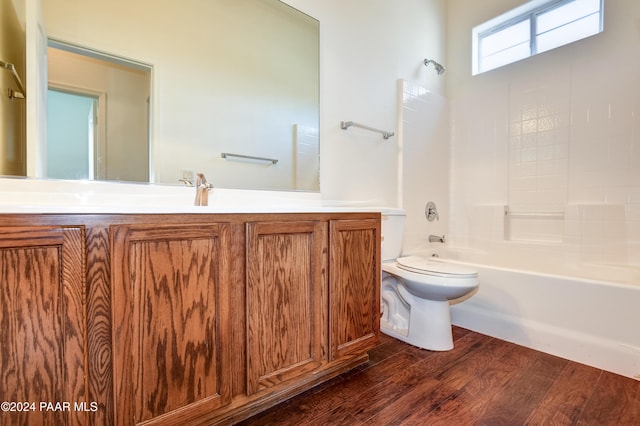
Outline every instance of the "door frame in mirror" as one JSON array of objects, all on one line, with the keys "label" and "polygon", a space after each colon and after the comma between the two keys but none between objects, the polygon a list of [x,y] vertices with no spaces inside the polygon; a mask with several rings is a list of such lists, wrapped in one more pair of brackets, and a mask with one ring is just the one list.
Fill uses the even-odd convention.
[{"label": "door frame in mirror", "polygon": [[151,182],[151,154],[150,131],[151,127],[150,100],[152,92],[152,80],[153,66],[136,61],[57,40],[50,39],[48,53],[48,74],[49,88],[99,96],[100,114],[98,121],[101,131],[97,136],[95,167],[97,180]]}]

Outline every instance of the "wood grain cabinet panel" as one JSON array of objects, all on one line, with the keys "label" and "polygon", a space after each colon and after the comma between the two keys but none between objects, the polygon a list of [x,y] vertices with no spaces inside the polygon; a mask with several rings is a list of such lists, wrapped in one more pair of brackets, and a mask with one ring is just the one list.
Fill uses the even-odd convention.
[{"label": "wood grain cabinet panel", "polygon": [[351,355],[363,353],[375,346],[379,337],[380,300],[380,222],[376,220],[334,220],[330,222],[329,299],[330,321],[330,347],[332,360]]},{"label": "wood grain cabinet panel", "polygon": [[0,414],[0,425],[119,425],[232,424],[366,362],[368,350],[376,343],[379,334],[380,216],[375,213],[248,214],[133,214],[129,215],[93,214],[0,214],[0,401],[79,404],[58,411],[36,410]]},{"label": "wood grain cabinet panel", "polygon": [[326,245],[325,228],[321,222],[309,221],[247,223],[247,292],[246,296],[247,328],[247,391],[249,395],[296,377],[317,368],[322,364],[323,308],[323,289],[324,285],[322,264],[323,249]]},{"label": "wood grain cabinet panel", "polygon": [[229,281],[230,268],[229,227],[221,222],[189,225],[114,225],[111,229],[112,262],[114,383],[115,401],[114,408],[116,424],[182,424],[217,409],[231,402],[230,364]]},{"label": "wood grain cabinet panel", "polygon": [[[71,425],[88,424],[88,411],[76,409],[74,403],[87,403],[87,361],[84,352],[86,341],[85,278],[84,273],[85,257],[83,227],[48,227],[26,226],[22,227],[0,227],[0,401],[33,404],[25,411],[0,412],[0,424],[31,425],[67,424]],[[41,407],[41,402],[54,404],[50,408],[55,408],[57,403],[69,403],[69,409],[50,411]]]}]

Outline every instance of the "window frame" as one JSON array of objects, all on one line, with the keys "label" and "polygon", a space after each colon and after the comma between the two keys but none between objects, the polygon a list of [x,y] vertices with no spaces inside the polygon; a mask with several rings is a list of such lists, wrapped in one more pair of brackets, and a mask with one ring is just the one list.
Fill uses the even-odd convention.
[{"label": "window frame", "polygon": [[[538,54],[537,27],[538,17],[542,15],[571,3],[577,0],[534,0],[496,17],[484,23],[477,26],[472,29],[472,75],[476,75],[534,56]],[[525,21],[529,21],[529,55],[523,58],[512,61],[489,69],[483,70],[482,63],[483,58],[482,53],[482,40],[489,36],[514,26]],[[549,49],[541,53],[576,42],[603,32],[604,0],[599,0],[599,28],[598,32]],[[578,20],[566,21],[563,26]],[[562,25],[554,28],[562,28]]]}]

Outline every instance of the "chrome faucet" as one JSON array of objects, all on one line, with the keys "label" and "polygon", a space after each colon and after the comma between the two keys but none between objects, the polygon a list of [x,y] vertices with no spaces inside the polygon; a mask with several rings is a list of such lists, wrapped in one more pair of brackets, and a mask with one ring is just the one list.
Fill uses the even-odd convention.
[{"label": "chrome faucet", "polygon": [[428,240],[430,242],[434,242],[445,243],[445,235],[440,236],[434,235],[429,235]]},{"label": "chrome faucet", "polygon": [[196,195],[194,205],[197,206],[208,206],[208,194],[209,190],[213,188],[212,184],[208,183],[203,173],[197,173],[195,188],[196,186]]}]

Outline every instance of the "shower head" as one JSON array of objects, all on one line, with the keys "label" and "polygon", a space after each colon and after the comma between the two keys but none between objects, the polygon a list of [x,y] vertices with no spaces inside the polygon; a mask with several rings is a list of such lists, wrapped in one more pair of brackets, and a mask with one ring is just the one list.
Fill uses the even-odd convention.
[{"label": "shower head", "polygon": [[425,59],[424,61],[424,65],[427,66],[431,63],[434,67],[438,75],[440,75],[444,73],[445,71],[445,67],[439,63],[433,60],[429,59]]}]

